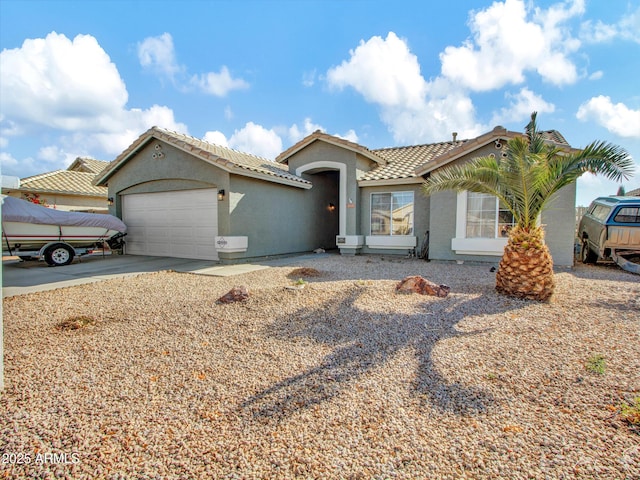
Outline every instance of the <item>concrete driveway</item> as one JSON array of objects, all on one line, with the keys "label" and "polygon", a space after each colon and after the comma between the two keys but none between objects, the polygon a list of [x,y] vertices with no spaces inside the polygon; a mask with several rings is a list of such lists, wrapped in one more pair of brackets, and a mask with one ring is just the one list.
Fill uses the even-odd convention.
[{"label": "concrete driveway", "polygon": [[291,263],[293,259],[261,262],[253,264],[221,265],[213,261],[160,257],[125,255],[95,255],[78,258],[70,265],[58,267],[50,267],[43,261],[22,261],[12,257],[2,260],[2,296],[6,297],[88,283],[110,279],[166,270],[170,270],[218,276],[228,276],[266,268],[273,265]]}]

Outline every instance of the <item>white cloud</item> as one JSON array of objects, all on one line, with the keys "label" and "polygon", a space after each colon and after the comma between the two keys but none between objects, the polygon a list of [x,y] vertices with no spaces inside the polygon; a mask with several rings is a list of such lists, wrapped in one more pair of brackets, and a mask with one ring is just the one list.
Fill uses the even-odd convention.
[{"label": "white cloud", "polygon": [[[493,90],[512,84],[524,83],[528,74],[535,73],[545,82],[558,86],[576,83],[578,79],[577,68],[570,56],[580,48],[581,41],[571,35],[568,23],[585,12],[584,0],[570,0],[554,4],[546,9],[533,8],[532,4],[523,0],[495,1],[486,9],[470,12],[469,25],[472,36],[459,47],[449,46],[440,54],[441,75],[427,80],[422,76],[418,60],[405,41],[391,31],[386,38],[376,36],[360,43],[341,64],[328,70],[326,77],[329,86],[338,89],[350,87],[362,95],[366,101],[380,106],[380,116],[398,143],[415,143],[441,140],[449,137],[454,130],[464,139],[477,135],[492,127],[478,123],[470,92]],[[532,111],[551,112],[555,107],[527,88],[522,88],[519,93],[509,96],[510,105],[494,115],[494,120],[504,121],[526,119]]]},{"label": "white cloud", "polygon": [[356,133],[353,129],[349,129],[346,133],[341,135],[337,134],[335,135],[337,136],[344,139],[352,142],[357,143],[359,139]]},{"label": "white cloud", "polygon": [[330,69],[327,73],[327,80],[332,87],[341,89],[350,86],[363,95],[367,101],[387,107],[410,106],[422,100],[426,87],[426,83],[420,72],[420,66],[416,56],[411,53],[405,41],[398,38],[394,32],[390,32],[385,40],[377,35],[373,37],[366,42],[362,41],[356,49],[350,51],[350,59],[338,66]]},{"label": "white cloud", "polygon": [[[159,73],[176,83],[183,78],[177,78],[178,74],[186,75],[187,68],[179,64],[176,57],[172,36],[168,32],[159,36],[146,38],[138,44],[138,57],[142,66]],[[211,72],[191,75],[187,85],[178,85],[184,89],[194,87],[205,94],[223,97],[233,90],[248,89],[249,85],[246,81],[240,78],[233,78],[227,66],[222,66],[219,73]]]},{"label": "white cloud", "polygon": [[599,70],[594,72],[589,75],[589,80],[598,80],[604,77],[604,72],[601,70]]},{"label": "white cloud", "polygon": [[76,156],[69,160],[69,156],[63,154],[63,152],[58,146],[50,146],[39,149],[37,158],[29,157],[18,159],[8,152],[0,152],[0,169],[4,175],[16,176],[22,178],[42,173],[46,171],[50,171],[67,168]]},{"label": "white cloud", "polygon": [[306,87],[312,87],[315,83],[316,75],[316,71],[314,68],[314,70],[306,72],[303,73],[302,84]]},{"label": "white cloud", "polygon": [[636,10],[627,14],[622,17],[618,24],[621,38],[632,41],[636,43],[640,43],[640,6]]},{"label": "white cloud", "polygon": [[112,129],[112,118],[119,115],[128,99],[128,92],[115,66],[93,36],[79,35],[71,41],[65,36],[52,32],[44,39],[27,39],[20,48],[0,52],[0,107],[6,120],[20,124],[26,123],[64,130]]},{"label": "white cloud", "polygon": [[318,130],[325,131],[321,125],[313,123],[311,119],[307,117],[304,120],[302,128],[301,128],[296,124],[292,125],[288,130],[288,134],[289,140],[293,143],[295,143],[307,136]]},{"label": "white cloud", "polygon": [[[313,122],[308,116],[303,122],[302,128],[295,124],[290,127],[287,131],[288,138],[291,143],[295,143],[318,130],[326,133],[326,129],[320,125]],[[331,135],[356,143],[358,142],[358,137],[355,130],[351,129],[343,134],[335,133]]]},{"label": "white cloud", "polygon": [[206,142],[225,147],[228,147],[228,141],[226,137],[222,132],[218,131],[207,131],[203,137],[203,140]]},{"label": "white cloud", "polygon": [[568,7],[565,3],[553,5],[547,10],[536,9],[533,19],[522,0],[506,0],[502,2],[495,2],[486,9],[472,13],[469,24],[473,36],[460,47],[448,46],[440,55],[442,75],[464,87],[476,91],[483,91],[497,89],[509,84],[519,84],[524,82],[526,72],[535,71],[546,81],[556,85],[573,84],[578,78],[576,67],[568,56],[579,48],[580,43],[569,34],[562,24],[574,16],[581,14],[584,10],[583,0],[573,1]]},{"label": "white cloud", "polygon": [[267,129],[262,126],[249,122],[241,129],[235,131],[228,141],[229,146],[240,151],[272,160],[283,151],[282,141],[279,135],[272,129]]},{"label": "white cloud", "polygon": [[636,138],[640,138],[640,110],[634,110],[621,103],[614,104],[608,96],[601,95],[592,98],[580,106],[575,117],[582,121],[594,121],[611,132],[622,137]]},{"label": "white cloud", "polygon": [[511,123],[528,119],[533,111],[540,113],[550,113],[555,111],[555,106],[547,102],[540,96],[525,87],[515,94],[506,93],[505,97],[509,102],[509,106],[501,109],[499,112],[495,112],[490,123],[493,125],[503,125],[507,123]]},{"label": "white cloud", "polygon": [[390,32],[385,39],[374,37],[365,42],[361,41],[359,46],[350,52],[350,59],[329,70],[326,77],[331,87],[340,89],[350,86],[361,94],[367,101],[378,105],[381,109],[380,117],[393,134],[395,140],[400,143],[416,143],[439,140],[450,135],[453,130],[463,135],[480,134],[481,128],[474,120],[474,106],[464,91],[448,80],[440,77],[428,83],[422,76],[417,57],[411,53],[406,42]]},{"label": "white cloud", "polygon": [[580,33],[580,37],[584,42],[591,43],[600,43],[609,42],[618,38],[638,43],[640,43],[640,6],[633,11],[628,12],[621,17],[619,21],[613,24],[607,24],[599,20],[595,22],[589,20],[582,23]]},{"label": "white cloud", "polygon": [[203,92],[209,94],[220,97],[226,96],[230,91],[235,90],[245,89],[249,88],[249,84],[244,80],[240,78],[233,78],[226,66],[223,65],[219,73],[211,72],[193,76],[191,79],[191,84],[195,86]]},{"label": "white cloud", "polygon": [[185,69],[177,63],[175,53],[172,36],[166,32],[157,37],[148,37],[138,44],[138,56],[140,63],[143,67],[148,68],[161,73],[172,79],[178,73]]},{"label": "white cloud", "polygon": [[[21,168],[30,174],[43,172],[52,167],[65,168],[77,155],[89,155],[109,158],[120,153],[144,131],[154,125],[187,133],[187,126],[175,120],[173,111],[167,107],[155,105],[147,109],[127,109],[128,93],[116,67],[94,37],[80,34],[72,40],[63,35],[52,32],[43,39],[27,39],[20,48],[0,52],[0,109],[4,113],[0,119],[0,131],[3,139],[17,138],[30,132],[36,132],[43,138],[57,137],[60,145],[59,149],[44,148],[35,159],[24,159],[19,162]],[[31,171],[39,165],[39,171]]]},{"label": "white cloud", "polygon": [[0,152],[0,171],[4,172],[13,171],[15,167],[19,164],[18,160],[13,157],[10,153],[6,152]]}]

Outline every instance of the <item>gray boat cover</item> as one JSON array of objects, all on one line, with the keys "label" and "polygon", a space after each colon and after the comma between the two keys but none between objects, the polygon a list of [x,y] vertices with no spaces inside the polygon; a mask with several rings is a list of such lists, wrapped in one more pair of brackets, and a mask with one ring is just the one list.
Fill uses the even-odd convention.
[{"label": "gray boat cover", "polygon": [[118,218],[114,216],[106,214],[97,214],[77,212],[71,212],[52,209],[10,196],[1,195],[1,214],[3,222],[18,222],[38,224],[69,226],[77,226],[100,227],[111,230],[116,230],[120,232],[126,232],[126,225]]}]

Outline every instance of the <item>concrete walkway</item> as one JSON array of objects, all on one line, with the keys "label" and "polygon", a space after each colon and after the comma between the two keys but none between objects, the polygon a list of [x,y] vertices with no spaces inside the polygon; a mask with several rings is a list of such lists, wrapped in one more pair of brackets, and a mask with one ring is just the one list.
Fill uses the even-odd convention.
[{"label": "concrete walkway", "polygon": [[89,283],[115,278],[131,276],[147,273],[170,270],[187,273],[225,277],[278,266],[292,265],[305,260],[316,259],[326,254],[305,254],[296,256],[260,260],[253,263],[222,265],[213,261],[160,257],[125,255],[110,255],[106,256],[96,255],[82,257],[75,260],[71,265],[60,267],[50,267],[43,262],[35,261],[24,262],[16,258],[10,257],[2,260],[2,296],[7,297]]}]

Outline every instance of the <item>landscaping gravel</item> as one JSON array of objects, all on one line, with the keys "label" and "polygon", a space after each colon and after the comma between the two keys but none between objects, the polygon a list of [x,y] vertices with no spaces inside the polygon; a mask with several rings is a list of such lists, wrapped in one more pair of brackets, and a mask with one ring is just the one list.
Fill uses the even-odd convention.
[{"label": "landscaping gravel", "polygon": [[[557,292],[547,304],[513,299],[496,294],[490,265],[457,264],[374,256],[346,257],[324,254],[299,264],[224,278],[172,272],[161,272],[3,299],[6,391],[0,396],[0,478],[138,479],[255,478],[339,478],[352,479],[569,478],[640,479],[640,435],[620,417],[620,406],[640,396],[640,278],[609,266],[583,266],[556,272]],[[447,298],[395,293],[395,285],[408,275],[420,275],[434,283],[452,287]],[[228,304],[216,303],[221,296],[240,284],[248,288],[249,300]]]}]

